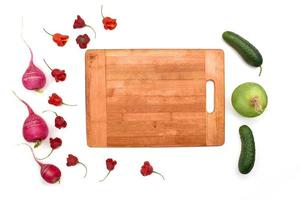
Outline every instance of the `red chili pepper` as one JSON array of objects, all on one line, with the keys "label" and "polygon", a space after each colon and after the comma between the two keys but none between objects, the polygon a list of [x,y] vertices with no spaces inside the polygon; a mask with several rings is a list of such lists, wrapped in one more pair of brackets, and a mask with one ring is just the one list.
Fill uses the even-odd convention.
[{"label": "red chili pepper", "polygon": [[116,19],[114,19],[110,17],[104,17],[103,12],[103,5],[101,5],[101,14],[103,19],[102,20],[102,24],[103,22],[104,29],[109,30],[114,30],[116,28],[117,24]]},{"label": "red chili pepper", "polygon": [[85,22],[81,17],[80,15],[77,15],[77,20],[76,18],[73,24],[73,28],[75,29],[78,28],[82,28],[86,26]]},{"label": "red chili pepper", "polygon": [[51,75],[55,78],[56,82],[63,81],[66,79],[66,75],[65,70],[53,69],[51,73]]},{"label": "red chili pepper", "polygon": [[99,181],[100,182],[104,181],[109,175],[112,170],[114,170],[115,167],[117,163],[117,161],[112,159],[113,158],[108,158],[106,161],[106,167],[108,171],[108,172],[104,178]]},{"label": "red chili pepper", "polygon": [[86,165],[79,161],[79,159],[75,156],[71,154],[69,154],[67,158],[67,162],[66,164],[68,167],[75,166],[78,164],[81,164],[85,169],[85,173],[84,178],[86,177],[87,173],[87,169]]},{"label": "red chili pepper", "polygon": [[54,69],[51,68],[48,64],[45,59],[43,59],[48,68],[51,70],[51,74],[55,79],[56,82],[63,81],[65,80],[67,75],[66,76],[65,70],[61,70],[56,68]]},{"label": "red chili pepper", "polygon": [[67,126],[67,123],[62,116],[56,116],[55,121],[55,127],[59,129],[64,128]]},{"label": "red chili pepper", "polygon": [[67,126],[67,123],[63,117],[58,115],[56,112],[49,110],[45,110],[47,111],[43,111],[43,113],[46,112],[51,112],[55,114],[56,115],[55,120],[55,127],[59,129],[64,128]]},{"label": "red chili pepper", "polygon": [[77,15],[77,20],[76,18],[73,24],[73,27],[74,29],[87,27],[91,29],[94,33],[95,35],[95,39],[96,37],[96,33],[95,29],[91,26],[86,24],[84,20],[82,19],[80,15]]},{"label": "red chili pepper", "polygon": [[62,144],[62,140],[60,138],[56,137],[57,138],[52,139],[54,138],[50,138],[50,144],[51,150],[49,154],[43,158],[37,160],[43,160],[47,158],[52,154],[55,149],[59,148]]},{"label": "red chili pepper", "polygon": [[106,160],[106,166],[109,171],[115,170],[114,169],[115,165],[116,167],[117,161],[114,160],[110,158]]},{"label": "red chili pepper", "polygon": [[52,39],[58,46],[63,47],[67,42],[69,38],[69,36],[68,35],[64,35],[59,33],[51,34],[44,28],[43,29],[48,35],[52,36]]},{"label": "red chili pepper", "polygon": [[68,104],[64,102],[63,101],[61,97],[55,93],[52,93],[51,97],[50,95],[49,98],[48,103],[55,106],[67,105],[68,106],[75,106],[77,105]]},{"label": "red chili pepper", "polygon": [[82,35],[79,35],[76,39],[76,41],[80,48],[83,49],[87,48],[87,46],[90,41],[90,39],[88,35],[86,34]]},{"label": "red chili pepper", "polygon": [[59,106],[63,104],[62,98],[55,93],[53,93],[49,98],[48,103],[56,106]]},{"label": "red chili pepper", "polygon": [[153,170],[153,168],[150,163],[149,161],[145,161],[143,165],[144,166],[142,166],[140,171],[143,176],[147,176],[153,174],[151,173],[155,173],[159,175],[165,180],[163,175]]},{"label": "red chili pepper", "polygon": [[54,138],[50,138],[50,145],[52,149],[56,149],[62,145],[62,140],[60,138],[56,137],[57,138],[52,139]]},{"label": "red chili pepper", "polygon": [[78,158],[75,156],[71,154],[69,154],[67,158],[67,163],[66,164],[68,167],[77,165],[79,162]]}]

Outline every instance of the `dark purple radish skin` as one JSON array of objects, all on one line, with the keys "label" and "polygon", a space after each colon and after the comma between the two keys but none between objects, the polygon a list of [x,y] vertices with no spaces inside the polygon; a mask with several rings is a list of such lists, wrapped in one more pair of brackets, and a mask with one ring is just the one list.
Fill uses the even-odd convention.
[{"label": "dark purple radish skin", "polygon": [[40,173],[43,179],[48,183],[53,184],[59,182],[61,177],[61,172],[59,168],[52,164],[46,164],[39,162],[35,156],[35,155],[32,148],[27,144],[23,144],[29,147],[34,158],[34,159],[40,167]]},{"label": "dark purple radish skin", "polygon": [[49,130],[47,125],[43,118],[36,114],[34,112],[30,106],[23,100],[17,96],[15,92],[13,92],[16,97],[23,103],[24,103],[28,110],[29,114],[27,118],[25,120],[23,126],[23,136],[26,141],[35,143],[34,147],[36,148],[37,147],[40,145],[41,141],[47,138]]}]

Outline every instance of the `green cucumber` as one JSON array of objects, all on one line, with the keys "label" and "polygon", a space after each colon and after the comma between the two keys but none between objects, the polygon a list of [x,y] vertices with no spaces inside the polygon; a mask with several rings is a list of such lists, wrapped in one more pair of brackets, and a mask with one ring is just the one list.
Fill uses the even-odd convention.
[{"label": "green cucumber", "polygon": [[239,169],[239,171],[243,174],[248,174],[252,169],[254,165],[255,161],[255,144],[253,135],[251,129],[246,125],[244,125],[239,128],[239,132],[241,141],[241,151],[238,165]]},{"label": "green cucumber", "polygon": [[254,47],[251,43],[242,37],[237,34],[230,31],[225,31],[222,36],[225,41],[238,52],[245,61],[250,65],[256,67],[260,67],[260,71],[259,75],[261,75],[262,70],[262,66],[263,60],[262,56],[258,50],[258,49]]}]

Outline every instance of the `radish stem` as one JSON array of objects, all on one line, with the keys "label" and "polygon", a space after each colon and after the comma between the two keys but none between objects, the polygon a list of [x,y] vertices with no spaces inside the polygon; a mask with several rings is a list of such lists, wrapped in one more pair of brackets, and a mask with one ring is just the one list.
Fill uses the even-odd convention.
[{"label": "radish stem", "polygon": [[21,37],[23,41],[28,48],[30,52],[31,57],[30,62],[31,63],[33,63],[33,54],[32,50],[27,42],[24,38],[23,33],[24,26],[23,22],[23,18],[22,16],[21,29]]},{"label": "radish stem", "polygon": [[30,145],[29,145],[25,143],[22,143],[18,145],[26,145],[30,150],[34,158],[34,159],[39,165],[40,166],[41,166],[42,168],[43,164],[37,160],[33,151],[33,150]]},{"label": "radish stem", "polygon": [[15,96],[24,104],[25,104],[26,108],[27,107],[29,114],[33,114],[34,113],[31,107],[23,100],[13,91],[12,91]]},{"label": "radish stem", "polygon": [[34,148],[36,148],[41,144],[41,140],[37,140],[34,144]]},{"label": "radish stem", "polygon": [[40,94],[44,93],[43,92],[43,90],[41,89],[36,89],[35,91]]}]

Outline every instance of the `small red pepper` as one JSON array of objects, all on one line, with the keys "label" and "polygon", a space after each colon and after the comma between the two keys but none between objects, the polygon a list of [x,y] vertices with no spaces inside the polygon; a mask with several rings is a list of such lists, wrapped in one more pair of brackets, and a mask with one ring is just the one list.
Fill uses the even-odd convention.
[{"label": "small red pepper", "polygon": [[106,160],[106,164],[107,170],[111,171],[114,170],[115,167],[117,163],[117,161],[110,158]]},{"label": "small red pepper", "polygon": [[99,181],[100,182],[104,181],[109,175],[112,170],[114,170],[115,167],[117,163],[117,161],[112,159],[113,158],[108,158],[106,161],[106,167],[108,171],[108,172],[104,178]]},{"label": "small red pepper", "polygon": [[60,138],[56,137],[57,138],[52,139],[54,138],[50,138],[50,146],[52,149],[56,149],[62,145],[62,140]]},{"label": "small red pepper", "polygon": [[45,59],[44,60],[43,58],[44,62],[51,71],[51,75],[54,77],[56,82],[63,81],[65,80],[67,75],[66,76],[65,70],[56,69],[58,68],[53,69],[49,66]]},{"label": "small red pepper", "polygon": [[73,24],[73,27],[74,29],[87,27],[91,29],[94,33],[95,35],[95,39],[96,37],[96,33],[95,29],[91,26],[86,24],[84,20],[82,19],[80,15],[77,15],[77,20],[76,18]]},{"label": "small red pepper", "polygon": [[55,149],[59,148],[62,144],[62,140],[60,138],[56,137],[57,138],[52,139],[54,138],[50,138],[50,146],[52,150],[50,152],[47,156],[41,159],[37,159],[39,160],[43,160],[47,158],[52,154]]},{"label": "small red pepper", "polygon": [[65,164],[69,167],[72,166],[76,166],[74,165],[78,164],[79,161],[77,157],[71,154],[69,154],[67,158],[67,164]]},{"label": "small red pepper", "polygon": [[164,180],[165,180],[164,176],[162,174],[157,172],[153,170],[153,168],[150,163],[149,161],[145,161],[143,165],[144,166],[142,166],[140,171],[143,176],[147,176],[152,174],[153,173],[160,175],[163,179]]},{"label": "small red pepper", "polygon": [[67,162],[66,164],[68,167],[75,166],[78,164],[81,164],[85,169],[85,173],[84,178],[86,177],[87,173],[87,169],[86,165],[79,161],[79,159],[75,156],[71,154],[69,154],[67,158]]},{"label": "small red pepper", "polygon": [[84,20],[82,19],[80,15],[77,15],[77,20],[76,18],[73,24],[73,28],[75,29],[78,28],[82,28],[86,26],[86,24]]},{"label": "small red pepper", "polygon": [[55,127],[59,129],[64,128],[67,126],[67,123],[63,117],[58,115],[56,112],[49,110],[45,110],[44,112],[43,110],[43,114],[45,112],[51,112],[55,114],[56,115],[55,120]]},{"label": "small red pepper", "polygon": [[80,48],[83,49],[87,48],[87,46],[90,41],[90,39],[88,35],[86,34],[82,35],[79,35],[76,39],[76,41]]},{"label": "small red pepper", "polygon": [[110,17],[104,17],[103,12],[103,5],[101,5],[101,14],[103,19],[102,20],[102,24],[103,22],[104,29],[109,30],[114,30],[116,28],[117,24],[116,19],[114,19]]},{"label": "small red pepper", "polygon": [[77,105],[68,104],[64,103],[61,97],[55,93],[51,93],[53,94],[50,96],[49,95],[48,103],[55,106],[67,105],[68,106],[75,106]]},{"label": "small red pepper", "polygon": [[53,93],[49,98],[48,103],[54,105],[55,106],[59,106],[63,104],[62,99],[62,98],[55,93]]},{"label": "small red pepper", "polygon": [[64,128],[67,126],[67,123],[62,116],[56,116],[55,121],[55,127],[59,129]]},{"label": "small red pepper", "polygon": [[67,42],[69,38],[69,36],[68,35],[64,35],[59,33],[51,34],[44,28],[43,29],[48,35],[52,36],[52,40],[59,46],[61,47],[65,46],[65,45]]}]

